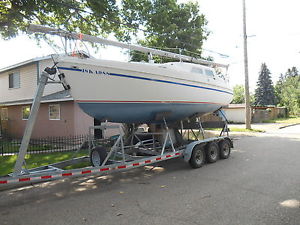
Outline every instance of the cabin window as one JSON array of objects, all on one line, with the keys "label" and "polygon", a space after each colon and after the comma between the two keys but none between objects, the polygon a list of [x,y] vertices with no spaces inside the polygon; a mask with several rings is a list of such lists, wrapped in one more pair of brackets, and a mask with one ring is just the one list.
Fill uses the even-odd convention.
[{"label": "cabin window", "polygon": [[30,106],[23,106],[22,109],[22,120],[28,120],[30,113]]},{"label": "cabin window", "polygon": [[9,88],[20,88],[20,73],[18,72],[13,72],[15,73],[10,73],[9,76]]},{"label": "cabin window", "polygon": [[212,70],[205,69],[205,74],[208,76],[214,76],[214,74]]},{"label": "cabin window", "polygon": [[0,117],[1,115],[1,120],[8,120],[8,109],[6,108],[2,108],[1,110],[1,114]]},{"label": "cabin window", "polygon": [[60,120],[60,105],[58,104],[51,104],[53,105],[49,105],[49,120]]},{"label": "cabin window", "polygon": [[203,69],[201,68],[193,67],[192,70],[192,72],[196,73],[203,74]]}]

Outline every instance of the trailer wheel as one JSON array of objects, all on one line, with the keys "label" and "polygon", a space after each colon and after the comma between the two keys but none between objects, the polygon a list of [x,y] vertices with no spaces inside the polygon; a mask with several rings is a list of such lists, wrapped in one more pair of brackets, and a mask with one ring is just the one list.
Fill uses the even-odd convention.
[{"label": "trailer wheel", "polygon": [[207,160],[209,163],[213,163],[217,161],[219,154],[219,149],[218,145],[214,142],[211,142],[207,144],[206,149],[206,156]]},{"label": "trailer wheel", "polygon": [[219,148],[220,158],[222,159],[226,159],[230,156],[231,150],[230,144],[228,140],[224,140],[220,142],[219,143]]},{"label": "trailer wheel", "polygon": [[191,157],[189,161],[190,166],[193,168],[200,168],[205,162],[205,152],[203,146],[199,145],[198,145],[194,147]]},{"label": "trailer wheel", "polygon": [[101,166],[101,165],[107,156],[107,152],[105,148],[100,146],[99,146],[97,147],[96,147],[91,150],[90,157],[90,161],[92,165],[92,166],[97,167],[97,166]]}]

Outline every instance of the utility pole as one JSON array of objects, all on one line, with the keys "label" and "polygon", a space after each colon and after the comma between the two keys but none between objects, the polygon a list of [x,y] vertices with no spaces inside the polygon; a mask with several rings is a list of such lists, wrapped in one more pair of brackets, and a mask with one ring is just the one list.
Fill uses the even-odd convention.
[{"label": "utility pole", "polygon": [[244,48],[244,61],[245,79],[245,106],[246,118],[245,116],[246,129],[251,129],[251,114],[250,97],[249,88],[248,69],[248,62],[247,43],[247,39],[246,20],[246,5],[245,0],[241,0],[243,1],[243,30]]}]

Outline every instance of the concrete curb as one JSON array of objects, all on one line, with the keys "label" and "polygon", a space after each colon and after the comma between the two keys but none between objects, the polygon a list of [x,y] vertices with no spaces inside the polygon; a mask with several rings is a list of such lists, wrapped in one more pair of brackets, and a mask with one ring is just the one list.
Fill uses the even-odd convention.
[{"label": "concrete curb", "polygon": [[293,124],[289,124],[278,128],[281,129],[293,126],[298,125],[300,125],[300,123],[297,123]]}]

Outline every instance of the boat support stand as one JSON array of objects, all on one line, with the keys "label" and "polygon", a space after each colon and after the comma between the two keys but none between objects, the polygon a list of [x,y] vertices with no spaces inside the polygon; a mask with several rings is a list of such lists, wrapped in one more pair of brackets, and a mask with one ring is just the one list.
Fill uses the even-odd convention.
[{"label": "boat support stand", "polygon": [[[27,166],[25,164],[25,158],[29,144],[33,129],[37,118],[40,105],[42,97],[44,92],[45,86],[49,83],[60,83],[64,85],[64,88],[66,83],[63,77],[62,76],[61,81],[57,82],[56,82],[52,79],[52,75],[54,77],[57,72],[56,67],[55,69],[56,64],[54,66],[50,68],[48,67],[42,72],[39,81],[37,89],[34,96],[33,103],[31,108],[29,117],[27,121],[24,133],[17,158],[13,171],[12,176],[15,177],[19,176],[25,173],[26,173],[26,168],[24,171],[23,166]],[[49,80],[53,80],[51,81],[47,81]]]}]

